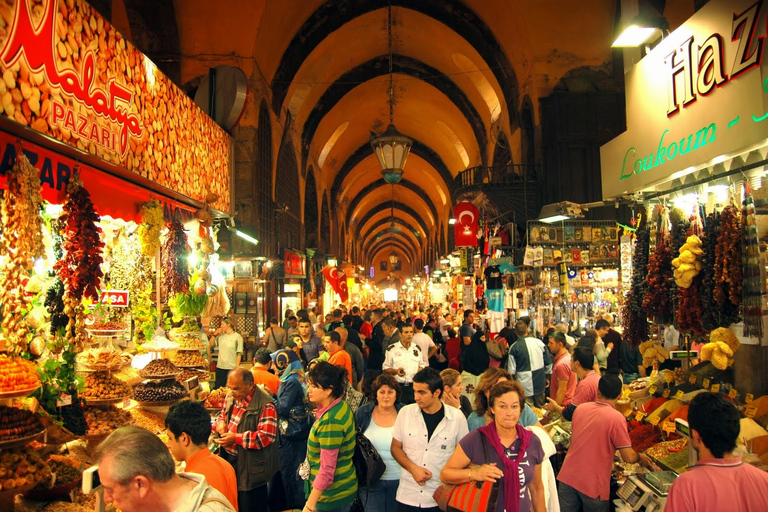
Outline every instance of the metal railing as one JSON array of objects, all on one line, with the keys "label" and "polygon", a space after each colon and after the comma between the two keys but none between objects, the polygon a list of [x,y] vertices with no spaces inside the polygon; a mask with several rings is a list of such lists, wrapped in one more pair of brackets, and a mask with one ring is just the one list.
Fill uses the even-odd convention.
[{"label": "metal railing", "polygon": [[460,172],[455,179],[457,187],[471,187],[483,185],[522,185],[538,181],[537,165],[523,164],[510,164],[503,166],[494,166],[486,167],[480,166],[472,167]]}]

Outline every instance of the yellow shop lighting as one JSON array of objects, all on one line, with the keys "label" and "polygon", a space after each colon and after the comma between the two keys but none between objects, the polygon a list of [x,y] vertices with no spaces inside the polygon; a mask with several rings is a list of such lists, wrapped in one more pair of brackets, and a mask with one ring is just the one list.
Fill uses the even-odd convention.
[{"label": "yellow shop lighting", "polygon": [[234,217],[230,217],[227,221],[226,226],[229,231],[233,233],[240,238],[256,246],[259,242],[252,230],[246,227],[238,227]]},{"label": "yellow shop lighting", "polygon": [[570,219],[583,217],[582,209],[580,205],[572,202],[564,201],[563,202],[546,205],[542,207],[538,221],[546,223],[552,223]]},{"label": "yellow shop lighting", "polygon": [[641,16],[637,16],[623,30],[612,44],[612,48],[629,48],[638,47],[649,41],[655,34],[659,33],[668,28],[668,23],[666,19],[662,17],[650,18]]}]

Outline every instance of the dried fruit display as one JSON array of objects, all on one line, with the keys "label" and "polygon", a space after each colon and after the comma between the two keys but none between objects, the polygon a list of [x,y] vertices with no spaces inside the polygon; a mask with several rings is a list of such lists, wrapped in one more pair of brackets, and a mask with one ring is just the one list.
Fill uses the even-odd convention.
[{"label": "dried fruit display", "polygon": [[645,279],[648,265],[649,253],[650,231],[644,218],[641,222],[636,232],[636,239],[633,258],[632,286],[628,295],[625,300],[623,316],[626,320],[627,324],[624,337],[625,341],[632,347],[636,347],[649,339],[649,329],[646,312],[643,307],[643,302],[647,286]]},{"label": "dried fruit display", "polygon": [[44,304],[51,318],[50,333],[55,336],[59,329],[64,328],[69,324],[69,317],[64,313],[65,309],[64,298],[64,285],[59,279],[55,279],[54,283],[46,291],[46,296]]},{"label": "dried fruit display", "polygon": [[706,334],[706,330],[703,327],[701,321],[703,312],[701,295],[699,289],[701,278],[698,276],[693,279],[691,286],[687,288],[680,288],[680,297],[679,306],[677,312],[678,327],[681,333],[689,332],[702,335]]},{"label": "dried fruit display", "polygon": [[157,359],[152,361],[139,371],[139,375],[146,378],[161,377],[175,377],[180,371],[170,360],[163,358],[165,359]]},{"label": "dried fruit display", "polygon": [[108,372],[104,371],[100,371],[87,375],[84,380],[85,388],[80,394],[80,397],[88,401],[88,399],[95,400],[100,400],[121,399],[131,395],[131,388]]},{"label": "dried fruit display", "polygon": [[45,481],[49,480],[51,475],[51,469],[42,457],[39,452],[30,447],[5,450],[0,455],[0,490],[5,491],[24,490]]},{"label": "dried fruit display", "polygon": [[649,259],[646,281],[647,286],[643,303],[643,308],[649,318],[656,318],[663,323],[667,324],[672,311],[669,292],[673,281],[671,266],[672,258],[672,251],[666,240],[661,240],[656,246],[655,250]]},{"label": "dried fruit display", "polygon": [[723,209],[721,217],[721,225],[716,248],[714,274],[715,287],[714,292],[714,300],[721,308],[729,301],[735,305],[740,305],[742,300],[742,236],[740,214],[738,209],[732,204]]},{"label": "dried fruit display", "polygon": [[6,441],[21,438],[42,432],[44,428],[38,415],[28,410],[4,406],[0,406],[0,441]]},{"label": "dried fruit display", "polygon": [[742,236],[743,240],[742,263],[743,285],[743,311],[744,327],[743,332],[745,336],[750,336],[759,340],[763,340],[763,328],[762,305],[763,284],[761,278],[760,252],[754,199],[749,184],[744,184],[745,190],[742,215]]},{"label": "dried fruit display", "polygon": [[86,421],[82,404],[82,400],[80,400],[76,393],[73,393],[72,401],[72,405],[63,407],[60,408],[60,415],[63,421],[65,428],[76,435],[85,435],[88,428]]},{"label": "dried fruit display", "polygon": [[207,408],[222,408],[226,400],[227,396],[229,392],[228,388],[222,387],[211,391],[205,399],[204,404]]},{"label": "dried fruit display", "polygon": [[151,381],[139,384],[134,389],[134,399],[139,402],[149,403],[160,402],[168,402],[185,398],[188,394],[186,390],[180,383],[175,380],[165,380],[161,381]]},{"label": "dried fruit display", "polygon": [[721,217],[719,212],[714,212],[707,216],[702,240],[704,253],[702,257],[701,285],[699,289],[702,299],[702,316],[701,320],[702,326],[705,330],[712,330],[720,326],[726,327],[738,321],[739,315],[738,307],[728,302],[722,307],[718,306],[714,300],[715,283],[714,279],[715,259],[718,237],[720,230]]},{"label": "dried fruit display", "polygon": [[191,378],[196,377],[201,381],[199,382],[208,381],[209,377],[209,373],[204,370],[184,369],[181,374],[176,377],[176,382],[182,383]]},{"label": "dried fruit display", "polygon": [[160,247],[160,233],[164,223],[163,216],[163,208],[161,202],[154,199],[141,205],[140,212],[142,222],[139,228],[139,237],[143,254],[148,257],[154,258]]},{"label": "dried fruit display", "polygon": [[84,187],[82,182],[75,174],[67,185],[67,197],[60,220],[63,224],[62,234],[64,239],[62,246],[65,252],[64,258],[54,265],[57,275],[65,285],[66,296],[78,300],[88,297],[98,301],[98,292],[102,275],[101,265],[103,261],[101,251],[104,245],[100,238],[101,229],[95,223],[100,220],[88,192]]},{"label": "dried fruit display", "polygon": [[180,221],[176,220],[168,224],[169,231],[165,242],[162,249],[163,285],[163,291],[167,297],[172,297],[177,293],[185,293],[189,292],[189,278],[190,276],[188,258],[190,249],[188,245],[188,240],[183,225]]},{"label": "dried fruit display", "polygon": [[33,363],[24,359],[14,357],[2,354],[0,354],[0,393],[7,393],[30,389],[39,386],[40,382],[36,368]]},{"label": "dried fruit display", "polygon": [[172,362],[179,367],[204,367],[208,364],[199,351],[179,351],[172,357]]},{"label": "dried fruit display", "polygon": [[52,454],[47,457],[46,462],[50,466],[51,470],[56,476],[56,480],[55,484],[57,487],[77,482],[82,478],[82,471],[87,468],[83,463],[79,462],[72,458],[60,455]]},{"label": "dried fruit display", "polygon": [[135,425],[157,434],[163,432],[165,428],[164,416],[152,412],[141,408],[134,407],[129,411],[134,420]]},{"label": "dried fruit display", "polygon": [[37,171],[18,147],[15,165],[7,172],[7,190],[4,194],[0,214],[2,229],[2,252],[8,255],[4,268],[0,269],[0,301],[3,305],[3,317],[1,325],[7,342],[13,352],[18,353],[26,350],[30,334],[24,319],[28,306],[21,280],[27,276],[33,268],[34,259],[44,256],[41,210],[42,206],[41,187],[38,169]]},{"label": "dried fruit display", "polygon": [[85,417],[88,427],[87,436],[105,435],[120,427],[133,424],[133,419],[129,412],[111,405],[107,406],[98,406],[86,407],[84,410]]}]

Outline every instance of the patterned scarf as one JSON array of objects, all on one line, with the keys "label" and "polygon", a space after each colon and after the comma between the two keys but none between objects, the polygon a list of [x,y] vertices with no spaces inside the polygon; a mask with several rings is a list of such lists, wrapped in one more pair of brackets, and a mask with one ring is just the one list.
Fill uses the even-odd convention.
[{"label": "patterned scarf", "polygon": [[486,437],[496,452],[499,458],[503,462],[504,482],[503,496],[504,498],[504,505],[506,512],[519,512],[519,504],[520,484],[518,475],[519,473],[519,464],[524,458],[533,433],[525,429],[518,423],[516,426],[517,437],[521,442],[517,457],[513,459],[505,455],[505,449],[502,444],[494,421],[487,425],[479,428],[479,429]]}]

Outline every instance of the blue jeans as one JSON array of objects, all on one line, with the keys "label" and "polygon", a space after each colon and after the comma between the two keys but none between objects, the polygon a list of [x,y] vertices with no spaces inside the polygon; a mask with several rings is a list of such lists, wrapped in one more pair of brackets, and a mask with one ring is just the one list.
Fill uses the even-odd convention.
[{"label": "blue jeans", "polygon": [[628,385],[629,384],[633,381],[641,377],[639,373],[626,373],[626,372],[622,374],[623,382],[623,383]]},{"label": "blue jeans", "polygon": [[602,501],[588,496],[578,491],[572,487],[562,482],[558,482],[558,496],[561,512],[578,512],[581,510],[584,512],[607,512],[611,509],[609,500]]},{"label": "blue jeans", "polygon": [[396,512],[397,508],[396,495],[399,484],[399,480],[380,480],[369,487],[359,487],[358,494],[366,512]]}]

